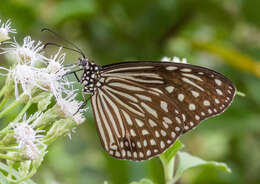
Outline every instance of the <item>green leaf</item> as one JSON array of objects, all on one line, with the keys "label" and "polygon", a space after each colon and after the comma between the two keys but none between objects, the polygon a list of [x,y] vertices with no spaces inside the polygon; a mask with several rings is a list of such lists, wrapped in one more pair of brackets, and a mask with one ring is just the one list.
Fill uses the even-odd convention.
[{"label": "green leaf", "polygon": [[201,158],[194,156],[191,155],[185,152],[178,152],[179,163],[178,163],[175,176],[174,177],[174,182],[175,182],[181,177],[184,172],[185,171],[191,168],[199,166],[210,166],[215,167],[222,170],[227,172],[230,173],[231,171],[231,169],[224,163],[212,161],[206,161],[201,159]]},{"label": "green leaf", "polygon": [[143,179],[142,179],[138,182],[132,182],[129,184],[152,184],[154,183],[150,180],[145,178]]},{"label": "green leaf", "polygon": [[9,184],[8,179],[7,181],[6,176],[4,176],[4,175],[1,171],[0,173],[0,183],[3,184]]}]

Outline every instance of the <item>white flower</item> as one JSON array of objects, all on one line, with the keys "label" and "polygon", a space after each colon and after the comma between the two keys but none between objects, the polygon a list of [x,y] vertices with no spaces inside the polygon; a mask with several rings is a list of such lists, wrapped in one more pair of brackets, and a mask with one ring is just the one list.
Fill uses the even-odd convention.
[{"label": "white flower", "polygon": [[55,55],[49,59],[45,60],[48,62],[48,65],[46,69],[46,74],[47,72],[49,76],[46,75],[46,78],[47,76],[49,82],[47,83],[46,84],[55,97],[57,98],[59,94],[64,93],[66,94],[69,93],[69,89],[72,83],[68,82],[69,81],[65,79],[64,76],[69,70],[70,69],[65,69],[62,64],[63,64],[65,58],[65,54],[60,54],[60,52],[62,48],[60,48],[56,55]]},{"label": "white flower", "polygon": [[8,48],[4,48],[2,49],[6,52],[3,53],[8,53],[15,56],[19,64],[26,64],[32,66],[33,66],[38,62],[44,62],[45,57],[42,55],[42,51],[44,46],[41,41],[38,41],[36,44],[34,40],[32,40],[30,36],[28,36],[24,38],[24,42],[23,45],[19,45],[16,41],[15,38],[13,42],[5,42],[10,44],[10,47]]},{"label": "white flower", "polygon": [[[46,58],[48,62],[48,66],[45,68],[37,68],[33,66],[24,64],[17,64],[14,69],[10,70],[10,74],[14,81],[15,85],[15,94],[17,99],[19,95],[19,89],[18,85],[20,84],[24,93],[31,97],[31,94],[33,87],[41,88],[39,89],[46,91],[50,91],[57,99],[60,94],[65,94],[70,93],[71,87],[70,87],[72,83],[68,82],[65,78],[62,77],[70,70],[65,69],[62,64],[64,60],[65,54],[60,54],[60,49],[59,51],[55,56],[50,59]],[[3,69],[5,68],[0,68],[1,69],[5,70]]]},{"label": "white flower", "polygon": [[63,66],[62,64],[64,63],[65,58],[66,54],[64,53],[61,54],[60,51],[61,53],[62,46],[55,55],[50,57],[51,58],[46,58],[48,64],[47,69],[48,72],[51,73],[59,73],[59,74],[61,77],[65,75],[67,72]]},{"label": "white flower", "polygon": [[164,57],[160,60],[164,62],[169,62],[182,63],[186,64],[187,62],[186,58],[179,59],[181,58],[177,57],[173,57],[173,58],[168,57]]},{"label": "white flower", "polygon": [[[2,42],[6,40],[10,39],[9,34],[10,33],[16,33],[16,30],[11,28],[11,21],[9,20],[8,19],[6,23],[2,23],[2,25],[0,27],[0,42]],[[1,20],[0,18],[0,22],[1,24]]]},{"label": "white flower", "polygon": [[69,95],[64,98],[60,96],[61,97],[57,98],[57,103],[59,106],[61,110],[65,115],[66,117],[71,118],[77,123],[77,126],[85,121],[85,116],[84,118],[83,111],[87,110],[82,108],[81,107],[83,103],[84,102],[79,102],[75,100],[76,94],[73,90],[71,93],[71,95]]},{"label": "white flower", "polygon": [[41,82],[47,82],[43,76],[43,72],[40,68],[36,68],[31,66],[18,64],[19,65],[16,65],[14,69],[10,71],[10,74],[14,81],[15,85],[15,95],[17,99],[19,95],[18,84],[22,84],[21,85],[23,92],[24,93],[31,97],[31,92],[32,88],[36,86],[37,87],[43,90],[47,91],[47,89],[43,87],[42,88]]},{"label": "white flower", "polygon": [[46,146],[41,141],[41,137],[42,139],[43,135],[39,134],[43,132],[43,130],[34,130],[34,127],[37,122],[41,117],[42,116],[37,113],[32,116],[31,116],[27,119],[26,120],[26,114],[21,122],[15,123],[17,124],[12,123],[14,128],[14,136],[18,144],[18,148],[25,151],[24,152],[24,153],[27,158],[31,160],[37,160],[40,156],[41,151],[39,150],[38,146],[42,145],[44,149]]}]

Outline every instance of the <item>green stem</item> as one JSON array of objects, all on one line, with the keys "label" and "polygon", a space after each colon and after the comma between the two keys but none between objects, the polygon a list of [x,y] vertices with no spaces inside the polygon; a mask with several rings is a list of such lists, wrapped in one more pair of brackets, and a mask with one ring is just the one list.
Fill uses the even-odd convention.
[{"label": "green stem", "polygon": [[27,95],[24,94],[20,96],[19,99],[14,101],[14,102],[1,112],[0,113],[0,118],[1,118],[6,114],[8,113],[20,104],[25,100],[26,97],[27,99]]},{"label": "green stem", "polygon": [[18,159],[13,157],[14,156],[5,155],[7,154],[1,154],[0,152],[0,158],[3,159],[15,161],[22,161]]},{"label": "green stem", "polygon": [[175,157],[174,157],[167,163],[162,163],[163,167],[165,180],[166,184],[174,184],[175,182],[173,181],[174,169],[174,165]]},{"label": "green stem", "polygon": [[13,133],[13,130],[1,130],[0,132],[0,136],[3,135],[10,134],[8,133]]},{"label": "green stem", "polygon": [[32,101],[30,100],[24,107],[16,117],[14,121],[13,119],[13,122],[16,122],[20,120],[24,114],[30,107],[32,105]]},{"label": "green stem", "polygon": [[6,96],[5,96],[0,105],[0,109],[2,109],[2,108],[6,103],[8,99]]},{"label": "green stem", "polygon": [[10,147],[0,146],[0,150],[11,151],[17,151],[17,147]]},{"label": "green stem", "polygon": [[5,91],[6,90],[8,86],[6,84],[0,91],[0,98],[4,95]]}]

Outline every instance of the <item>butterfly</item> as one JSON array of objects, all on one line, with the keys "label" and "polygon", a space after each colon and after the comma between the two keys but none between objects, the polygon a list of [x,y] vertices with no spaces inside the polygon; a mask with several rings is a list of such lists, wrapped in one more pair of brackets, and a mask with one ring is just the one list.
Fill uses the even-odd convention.
[{"label": "butterfly", "polygon": [[78,65],[83,72],[80,80],[74,71],[74,73],[78,80],[83,86],[83,94],[90,94],[92,108],[100,139],[103,147],[108,154],[116,158],[137,161],[147,160],[166,151],[176,140],[180,136],[196,127],[202,121],[225,111],[231,103],[237,90],[230,80],[218,72],[202,67],[188,64],[169,62],[135,61],[123,62],[102,66],[98,65],[83,56],[79,61]]},{"label": "butterfly", "polygon": [[[123,62],[101,66],[90,60],[86,57],[81,49],[69,41],[63,38],[53,31],[47,28],[43,28],[42,31],[47,31],[74,47],[74,48],[65,47],[58,44],[49,42],[45,44],[44,48],[49,45],[53,45],[74,51],[82,55],[79,59],[78,65],[80,69],[66,73],[69,74],[73,73],[78,81],[83,85],[83,96],[90,93],[90,98],[86,99],[82,107],[91,99],[92,109],[97,127],[99,136],[103,147],[109,155],[119,159],[138,161],[147,160],[166,151],[176,140],[178,137],[199,125],[201,121],[224,112],[232,102],[236,92],[236,88],[230,80],[218,72],[202,67],[188,64],[169,62],[135,61]],[[76,72],[84,70],[80,79]]]}]

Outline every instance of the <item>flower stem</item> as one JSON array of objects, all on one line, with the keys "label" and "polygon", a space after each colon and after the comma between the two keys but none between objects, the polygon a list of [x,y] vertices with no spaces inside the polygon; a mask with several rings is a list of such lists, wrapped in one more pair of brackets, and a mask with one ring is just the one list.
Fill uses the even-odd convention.
[{"label": "flower stem", "polygon": [[17,151],[17,147],[12,147],[0,146],[0,150],[13,151]]},{"label": "flower stem", "polygon": [[2,107],[6,104],[7,100],[9,99],[5,96],[2,101],[0,105],[0,109],[2,109]]},{"label": "flower stem", "polygon": [[0,136],[3,135],[10,134],[8,133],[13,133],[13,130],[1,130],[0,132]]},{"label": "flower stem", "polygon": [[6,90],[8,86],[6,84],[0,91],[0,98],[4,95],[5,91]]},{"label": "flower stem", "polygon": [[12,110],[17,106],[23,102],[27,97],[28,96],[24,94],[22,95],[21,95],[19,99],[14,101],[14,102],[1,112],[0,113],[0,118],[1,118],[6,114],[10,112]]},{"label": "flower stem", "polygon": [[0,157],[1,159],[5,159],[15,161],[22,161],[18,159],[13,157],[14,156],[10,156],[5,154],[0,153]]},{"label": "flower stem", "polygon": [[174,184],[173,176],[174,174],[174,165],[175,157],[171,159],[168,163],[164,163],[162,164],[163,166],[165,180],[166,184]]},{"label": "flower stem", "polygon": [[16,117],[14,121],[12,122],[16,122],[21,119],[24,113],[29,109],[32,104],[32,103],[31,99],[24,107]]}]

